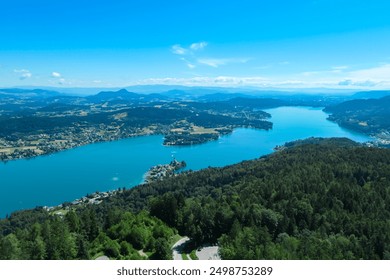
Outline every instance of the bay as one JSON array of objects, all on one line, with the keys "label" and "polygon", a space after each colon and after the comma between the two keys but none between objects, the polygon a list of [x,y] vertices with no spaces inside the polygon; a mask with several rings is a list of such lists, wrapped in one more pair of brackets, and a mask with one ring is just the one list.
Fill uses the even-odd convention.
[{"label": "bay", "polygon": [[26,160],[16,160],[0,164],[0,218],[16,210],[32,208],[36,206],[54,206],[66,201],[70,201],[96,191],[106,191],[124,187],[128,188],[142,183],[144,173],[153,165],[169,163],[174,156],[178,160],[186,161],[188,169],[197,170],[211,166],[218,167],[256,158],[272,152],[274,147],[289,141],[311,137],[347,137],[358,142],[372,141],[370,137],[341,128],[336,124],[327,120],[327,115],[320,108],[298,107],[280,107],[275,109],[265,110],[272,115],[273,129],[269,131],[242,128],[234,130],[232,134],[221,137],[219,140],[198,145],[181,147],[169,147],[163,146],[163,136],[159,135],[137,137],[118,141],[93,144],[49,155]]}]

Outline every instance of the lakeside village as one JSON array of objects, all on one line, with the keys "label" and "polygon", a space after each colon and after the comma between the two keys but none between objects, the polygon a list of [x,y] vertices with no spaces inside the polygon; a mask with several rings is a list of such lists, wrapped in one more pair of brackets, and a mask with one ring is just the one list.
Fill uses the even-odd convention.
[{"label": "lakeside village", "polygon": [[[171,128],[169,133],[159,128],[152,126],[142,129],[132,129],[115,126],[101,125],[97,127],[70,128],[65,131],[51,135],[43,133],[29,136],[13,141],[0,138],[0,162],[6,162],[10,160],[31,158],[36,156],[45,155],[93,143],[112,141],[138,136],[157,134],[165,134],[163,145],[172,146],[176,146],[200,144],[218,139],[220,135],[225,135],[232,132],[233,128],[206,129],[197,127],[191,128],[190,132]],[[374,139],[363,144],[370,147],[390,147],[390,131],[382,131],[379,133],[369,135]],[[152,173],[157,170],[150,170]],[[277,151],[280,147],[275,149]]]},{"label": "lakeside village", "polygon": [[101,124],[94,126],[84,126],[76,124],[74,126],[60,132],[52,133],[42,133],[13,137],[9,136],[8,139],[0,138],[0,160],[5,162],[10,160],[31,158],[37,156],[50,154],[93,143],[113,141],[138,136],[147,135],[160,132],[159,130],[150,132],[139,129],[123,128],[119,126]]},{"label": "lakeside village", "polygon": [[[369,135],[375,140],[366,142],[361,143],[361,145],[368,147],[386,148],[390,148],[390,132],[382,132],[379,134],[373,135]],[[284,144],[280,145],[276,145],[273,149],[275,151],[282,151],[286,149],[290,144],[295,142],[299,142],[301,140],[297,140],[297,141],[288,142]],[[315,139],[315,137],[311,137],[307,139]]]},{"label": "lakeside village", "polygon": [[105,192],[101,192],[97,191],[97,192],[91,194],[87,194],[86,196],[73,200],[75,201],[70,202],[66,202],[62,204],[55,206],[43,206],[43,209],[48,210],[46,211],[50,212],[55,215],[61,216],[65,216],[67,212],[73,209],[80,207],[84,205],[93,204],[97,205],[101,203],[105,199],[112,196],[116,195],[122,192],[124,190],[119,188],[120,189]]},{"label": "lakeside village", "polygon": [[112,125],[100,124],[96,125],[78,124],[58,132],[48,133],[41,133],[26,135],[10,135],[5,138],[0,138],[0,161],[6,162],[11,160],[32,158],[37,156],[46,155],[94,143],[114,141],[122,139],[127,139],[132,137],[163,134],[164,138],[163,145],[170,146],[180,146],[201,144],[210,141],[217,140],[219,136],[228,134],[233,131],[233,127],[211,128],[207,128],[196,126],[185,121],[180,121],[168,126],[151,125],[143,128],[127,127],[120,125]]},{"label": "lakeside village", "polygon": [[186,167],[186,162],[184,161],[179,162],[174,157],[173,160],[168,164],[161,164],[154,166],[145,174],[144,179],[144,184],[160,180],[177,175],[180,170]]},{"label": "lakeside village", "polygon": [[[96,192],[74,200],[74,201],[61,204],[57,206],[50,206],[52,207],[44,206],[43,208],[52,213],[56,215],[63,216],[70,210],[84,205],[93,204],[97,205],[101,203],[105,199],[123,192],[125,188],[104,192]],[[143,184],[151,183],[151,182],[163,180],[163,179],[175,176],[179,173],[179,171],[186,167],[186,161],[179,162],[174,158],[169,164],[161,164],[151,167],[148,171],[144,176],[144,180]]]}]

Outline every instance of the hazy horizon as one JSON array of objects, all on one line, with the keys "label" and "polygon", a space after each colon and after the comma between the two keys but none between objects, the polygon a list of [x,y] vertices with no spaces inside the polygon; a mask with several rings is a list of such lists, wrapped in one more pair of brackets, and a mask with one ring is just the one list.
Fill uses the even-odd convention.
[{"label": "hazy horizon", "polygon": [[20,86],[0,87],[0,89],[7,90],[19,89],[32,90],[44,90],[55,91],[59,93],[79,95],[82,96],[96,94],[102,91],[115,92],[124,89],[128,91],[143,94],[163,93],[177,90],[189,93],[195,92],[199,95],[203,95],[219,93],[226,94],[232,94],[265,95],[281,94],[284,95],[289,94],[293,95],[297,94],[318,95],[349,95],[360,92],[367,91],[382,91],[384,90],[364,89],[353,88],[349,89],[325,88],[282,88],[270,87],[264,88],[252,86],[193,86],[175,85],[153,84],[147,84],[145,85],[133,85],[113,87],[82,87],[60,86],[32,86],[28,85],[24,86]]}]

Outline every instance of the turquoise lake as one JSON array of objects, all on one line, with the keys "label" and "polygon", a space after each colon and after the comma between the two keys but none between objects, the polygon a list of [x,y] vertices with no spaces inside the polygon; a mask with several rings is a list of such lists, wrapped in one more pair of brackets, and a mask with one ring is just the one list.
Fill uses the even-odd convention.
[{"label": "turquoise lake", "polygon": [[372,141],[370,137],[343,129],[336,124],[326,120],[327,116],[320,108],[298,107],[282,107],[274,109],[266,110],[272,115],[273,129],[269,131],[250,129],[236,129],[232,134],[222,137],[218,140],[199,145],[184,147],[163,147],[163,136],[159,135],[137,137],[118,141],[93,144],[54,154],[26,160],[18,160],[0,164],[0,218],[16,210],[32,208],[36,206],[54,206],[66,201],[70,201],[96,191],[105,191],[124,187],[128,188],[141,183],[145,172],[153,165],[169,163],[173,156],[178,160],[186,160],[188,169],[197,170],[211,166],[216,167],[223,166],[239,162],[243,160],[253,159],[272,152],[274,147],[289,141],[311,137],[346,137],[359,142]]}]

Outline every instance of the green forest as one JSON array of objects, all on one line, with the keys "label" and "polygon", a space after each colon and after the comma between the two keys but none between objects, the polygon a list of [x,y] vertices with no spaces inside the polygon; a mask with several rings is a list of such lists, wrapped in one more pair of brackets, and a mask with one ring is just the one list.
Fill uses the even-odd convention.
[{"label": "green forest", "polygon": [[389,124],[390,112],[389,108],[390,104],[390,96],[386,96],[379,99],[357,99],[326,107],[324,111],[331,113],[329,119],[338,123],[340,126],[348,128],[368,134],[376,134],[390,131],[390,126]]},{"label": "green forest", "polygon": [[210,168],[195,172],[187,172],[175,177],[135,187],[108,198],[101,204],[70,209],[61,215],[56,215],[41,208],[16,212],[0,222],[0,259],[94,259],[105,254],[111,259],[171,259],[171,245],[181,236],[189,236],[195,247],[207,243],[217,243],[221,259],[390,259],[390,151],[386,149],[364,147],[347,139],[309,139],[288,144],[277,152],[260,158],[221,168]]}]

